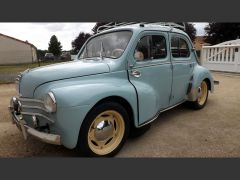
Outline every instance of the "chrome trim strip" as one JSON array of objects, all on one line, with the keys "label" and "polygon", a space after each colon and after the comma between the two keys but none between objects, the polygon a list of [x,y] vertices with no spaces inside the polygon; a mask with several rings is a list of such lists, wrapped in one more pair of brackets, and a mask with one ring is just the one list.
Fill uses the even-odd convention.
[{"label": "chrome trim strip", "polygon": [[143,65],[135,63],[137,64],[133,67],[130,69],[135,69],[147,67],[157,66],[160,65],[158,66],[163,65],[171,65],[171,62],[164,62],[160,63],[157,63],[153,64],[155,63]]},{"label": "chrome trim strip", "polygon": [[55,123],[55,121],[44,115],[39,113],[23,112],[20,113],[23,115],[29,115],[33,116],[33,115],[42,117],[53,123]]},{"label": "chrome trim strip", "polygon": [[22,108],[33,109],[39,109],[45,111],[46,113],[50,113],[45,109],[43,108],[38,106],[34,106],[22,105]]},{"label": "chrome trim strip", "polygon": [[151,119],[142,124],[140,124],[137,128],[143,127],[144,126],[152,122],[158,118],[158,117],[161,113],[171,109],[185,102],[187,100],[183,100],[183,101],[179,103],[169,107],[161,110],[157,112],[157,114]]},{"label": "chrome trim strip", "polygon": [[54,104],[56,104],[56,100],[54,94],[51,92],[48,93],[52,100],[53,100]]},{"label": "chrome trim strip", "polygon": [[43,104],[45,103],[41,100],[35,99],[21,98],[19,96],[18,100],[28,102],[37,102]]}]

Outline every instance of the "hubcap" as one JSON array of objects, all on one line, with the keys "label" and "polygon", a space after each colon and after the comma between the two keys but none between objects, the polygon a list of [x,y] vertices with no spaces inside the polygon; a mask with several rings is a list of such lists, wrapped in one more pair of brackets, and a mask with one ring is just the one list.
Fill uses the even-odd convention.
[{"label": "hubcap", "polygon": [[103,141],[109,138],[109,137],[113,137],[114,131],[114,127],[112,126],[114,126],[112,122],[107,120],[104,120],[99,123],[94,131],[94,134],[97,141]]},{"label": "hubcap", "polygon": [[208,89],[207,85],[205,81],[204,80],[201,84],[201,85],[198,89],[198,95],[199,93],[198,102],[201,106],[202,105],[204,104],[207,98],[207,93]]},{"label": "hubcap", "polygon": [[110,153],[115,149],[116,149],[121,142],[124,135],[125,129],[125,124],[123,118],[119,112],[112,110],[107,110],[109,111],[105,111],[97,116],[92,123],[88,132],[88,143],[91,150],[95,153],[99,155],[104,155]]}]

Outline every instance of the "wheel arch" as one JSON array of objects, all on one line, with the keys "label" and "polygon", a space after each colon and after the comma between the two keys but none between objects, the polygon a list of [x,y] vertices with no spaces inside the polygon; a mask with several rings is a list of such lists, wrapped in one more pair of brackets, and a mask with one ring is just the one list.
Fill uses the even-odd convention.
[{"label": "wheel arch", "polygon": [[212,93],[214,90],[214,85],[213,78],[209,70],[204,67],[203,67],[199,65],[198,65],[194,68],[194,72],[193,79],[194,83],[193,87],[195,87],[195,88],[199,86],[200,85],[202,81],[206,80],[206,81],[208,84],[209,89]]},{"label": "wheel arch", "polygon": [[209,89],[211,92],[212,89],[211,82],[209,78],[205,78],[204,81],[206,81],[208,87],[208,91]]},{"label": "wheel arch", "polygon": [[187,100],[190,101],[195,101],[197,98],[198,91],[198,87],[199,87],[202,81],[206,81],[209,89],[212,93],[214,91],[214,87],[213,78],[209,70],[199,65],[196,65],[194,68],[192,81],[191,84],[191,89],[189,93],[187,95]]},{"label": "wheel arch", "polygon": [[91,112],[92,109],[97,106],[103,103],[108,102],[114,102],[118,103],[124,107],[127,112],[129,116],[130,122],[130,126],[132,127],[136,126],[134,124],[135,121],[133,120],[135,119],[134,116],[134,112],[132,107],[130,103],[124,98],[120,96],[109,96],[107,97],[106,97],[100,100],[94,105],[93,106],[90,110],[89,112]]}]

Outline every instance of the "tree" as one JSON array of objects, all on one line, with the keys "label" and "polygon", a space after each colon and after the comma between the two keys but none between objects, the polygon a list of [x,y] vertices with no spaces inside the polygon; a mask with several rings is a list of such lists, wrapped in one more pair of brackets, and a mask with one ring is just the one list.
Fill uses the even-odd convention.
[{"label": "tree", "polygon": [[212,44],[217,44],[225,41],[234,40],[240,37],[240,23],[209,23],[209,25],[205,27],[206,34],[205,38],[205,42]]},{"label": "tree", "polygon": [[49,52],[46,50],[37,49],[37,58],[39,59],[43,59],[45,55],[45,53]]},{"label": "tree", "polygon": [[60,42],[54,34],[50,39],[48,50],[48,52],[52,53],[56,56],[59,56],[60,55],[62,50],[62,46]]},{"label": "tree", "polygon": [[196,29],[193,24],[189,23],[185,23],[185,31],[193,42],[194,42],[194,41],[196,37]]},{"label": "tree", "polygon": [[72,41],[72,49],[73,47],[72,52],[73,54],[77,54],[86,41],[87,39],[91,37],[91,34],[82,32],[80,32],[78,36],[77,36],[75,40]]}]

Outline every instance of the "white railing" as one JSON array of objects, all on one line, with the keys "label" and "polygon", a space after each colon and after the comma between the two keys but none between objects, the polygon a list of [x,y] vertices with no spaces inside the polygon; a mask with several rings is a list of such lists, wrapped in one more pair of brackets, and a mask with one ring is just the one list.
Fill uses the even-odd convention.
[{"label": "white railing", "polygon": [[201,64],[211,70],[221,71],[232,72],[240,72],[240,44],[226,44],[220,43],[222,44],[211,46],[203,46],[201,52]]}]

